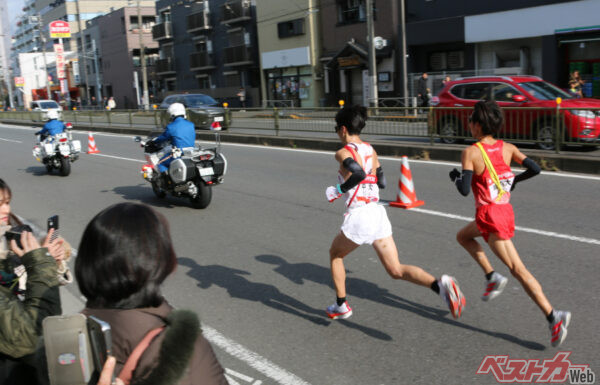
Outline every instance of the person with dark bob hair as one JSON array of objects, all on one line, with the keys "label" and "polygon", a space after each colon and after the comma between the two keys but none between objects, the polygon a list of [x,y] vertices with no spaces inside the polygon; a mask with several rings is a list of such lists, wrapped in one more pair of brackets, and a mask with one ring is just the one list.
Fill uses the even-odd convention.
[{"label": "person with dark bob hair", "polygon": [[326,187],[326,197],[330,203],[344,195],[346,203],[346,211],[341,229],[332,242],[330,249],[330,266],[336,294],[336,302],[326,308],[327,315],[332,319],[344,319],[350,317],[353,311],[346,299],[344,257],[363,244],[372,245],[386,271],[394,279],[399,279],[430,288],[446,302],[455,318],[459,318],[465,305],[465,299],[456,281],[448,275],[443,275],[438,279],[418,266],[401,264],[399,260],[397,247],[392,236],[392,228],[385,209],[379,202],[379,189],[387,187],[384,174],[376,152],[370,144],[362,141],[359,135],[366,124],[367,116],[367,108],[356,105],[342,109],[335,115],[336,125],[335,130],[343,146],[335,155],[338,166],[338,185]]},{"label": "person with dark bob hair", "polygon": [[[88,299],[83,314],[95,316],[111,325],[113,353],[116,359],[115,371],[120,379],[131,378],[131,385],[144,383],[161,384],[227,384],[224,372],[207,340],[202,336],[198,318],[192,311],[174,310],[162,296],[160,286],[169,275],[175,271],[177,262],[166,219],[159,213],[145,205],[132,203],[121,203],[106,208],[95,216],[87,226],[82,237],[75,265],[75,274],[81,293]],[[127,360],[138,345],[155,330],[158,334],[144,351],[137,365],[127,374]]]},{"label": "person with dark bob hair", "polygon": [[[567,336],[567,327],[571,318],[571,312],[554,310],[543,292],[540,284],[524,265],[511,239],[514,234],[515,225],[513,208],[510,202],[511,193],[518,182],[531,178],[540,172],[540,168],[532,159],[528,158],[515,146],[494,138],[504,123],[502,111],[494,101],[480,101],[475,106],[469,121],[469,128],[473,137],[477,140],[475,144],[466,148],[462,154],[462,173],[455,169],[450,172],[450,177],[462,195],[467,196],[472,188],[475,199],[476,211],[475,219],[458,232],[457,239],[481,267],[486,277],[485,288],[482,298],[485,302],[496,297],[503,291],[508,279],[494,271],[480,244],[474,239],[481,235],[496,255],[509,269],[511,273],[520,283],[526,292],[541,310],[548,321],[551,333],[551,346],[559,346]],[[527,171],[515,176],[510,168],[511,160],[525,167]]]}]

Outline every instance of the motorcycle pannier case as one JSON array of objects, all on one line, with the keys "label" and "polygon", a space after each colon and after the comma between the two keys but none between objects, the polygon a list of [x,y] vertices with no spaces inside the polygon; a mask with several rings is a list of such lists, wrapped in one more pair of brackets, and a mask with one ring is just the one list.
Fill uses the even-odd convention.
[{"label": "motorcycle pannier case", "polygon": [[169,174],[174,183],[179,184],[191,179],[195,177],[196,173],[196,167],[191,159],[185,159],[179,158],[172,161],[169,167]]},{"label": "motorcycle pannier case", "polygon": [[222,176],[225,173],[226,169],[226,162],[223,155],[219,153],[218,153],[214,159],[213,160],[213,164],[214,174],[218,176]]}]

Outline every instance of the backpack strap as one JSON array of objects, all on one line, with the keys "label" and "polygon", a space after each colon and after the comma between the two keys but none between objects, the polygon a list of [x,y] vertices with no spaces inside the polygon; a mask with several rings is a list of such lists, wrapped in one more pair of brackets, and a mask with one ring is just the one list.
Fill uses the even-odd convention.
[{"label": "backpack strap", "polygon": [[162,332],[166,328],[163,326],[150,330],[140,342],[134,349],[128,358],[119,374],[118,378],[122,380],[125,385],[129,385],[134,371],[135,370],[142,355],[156,336]]},{"label": "backpack strap", "polygon": [[480,142],[477,142],[476,145],[480,150],[485,164],[490,174],[492,180],[498,189],[499,193],[496,199],[498,202],[506,192],[502,187],[498,176],[488,155]]}]

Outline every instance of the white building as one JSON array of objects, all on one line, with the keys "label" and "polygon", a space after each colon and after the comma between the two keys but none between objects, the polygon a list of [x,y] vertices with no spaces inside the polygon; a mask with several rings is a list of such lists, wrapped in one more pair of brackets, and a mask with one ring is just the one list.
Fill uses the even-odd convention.
[{"label": "white building", "polygon": [[[35,52],[37,53],[23,53],[19,54],[18,58],[21,75],[24,79],[25,83],[22,89],[23,93],[23,105],[27,108],[32,100],[32,90],[45,88],[48,82],[46,74],[54,80],[52,86],[57,85],[56,66],[56,61],[54,52],[48,52],[45,54],[46,58],[46,64],[48,71],[44,65],[44,57],[43,53]],[[64,53],[65,62],[75,58],[75,54],[70,51]]]}]

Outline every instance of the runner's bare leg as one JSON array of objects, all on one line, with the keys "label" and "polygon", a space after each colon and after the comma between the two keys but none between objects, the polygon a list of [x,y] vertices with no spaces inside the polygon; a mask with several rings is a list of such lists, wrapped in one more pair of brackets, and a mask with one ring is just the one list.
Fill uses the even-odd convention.
[{"label": "runner's bare leg", "polygon": [[346,289],[345,284],[346,276],[345,267],[343,262],[343,258],[358,247],[359,245],[349,240],[341,231],[334,239],[330,248],[330,258],[331,272],[337,297],[342,298],[346,297]]},{"label": "runner's bare leg", "polygon": [[457,233],[457,241],[464,247],[483,270],[485,274],[491,273],[493,269],[480,244],[474,239],[477,237],[482,236],[478,229],[475,221],[472,221]]},{"label": "runner's bare leg", "polygon": [[431,287],[436,278],[419,267],[411,265],[404,265],[399,262],[398,251],[392,236],[391,236],[374,241],[373,246],[383,265],[387,272],[392,278],[404,280],[426,287]]}]

